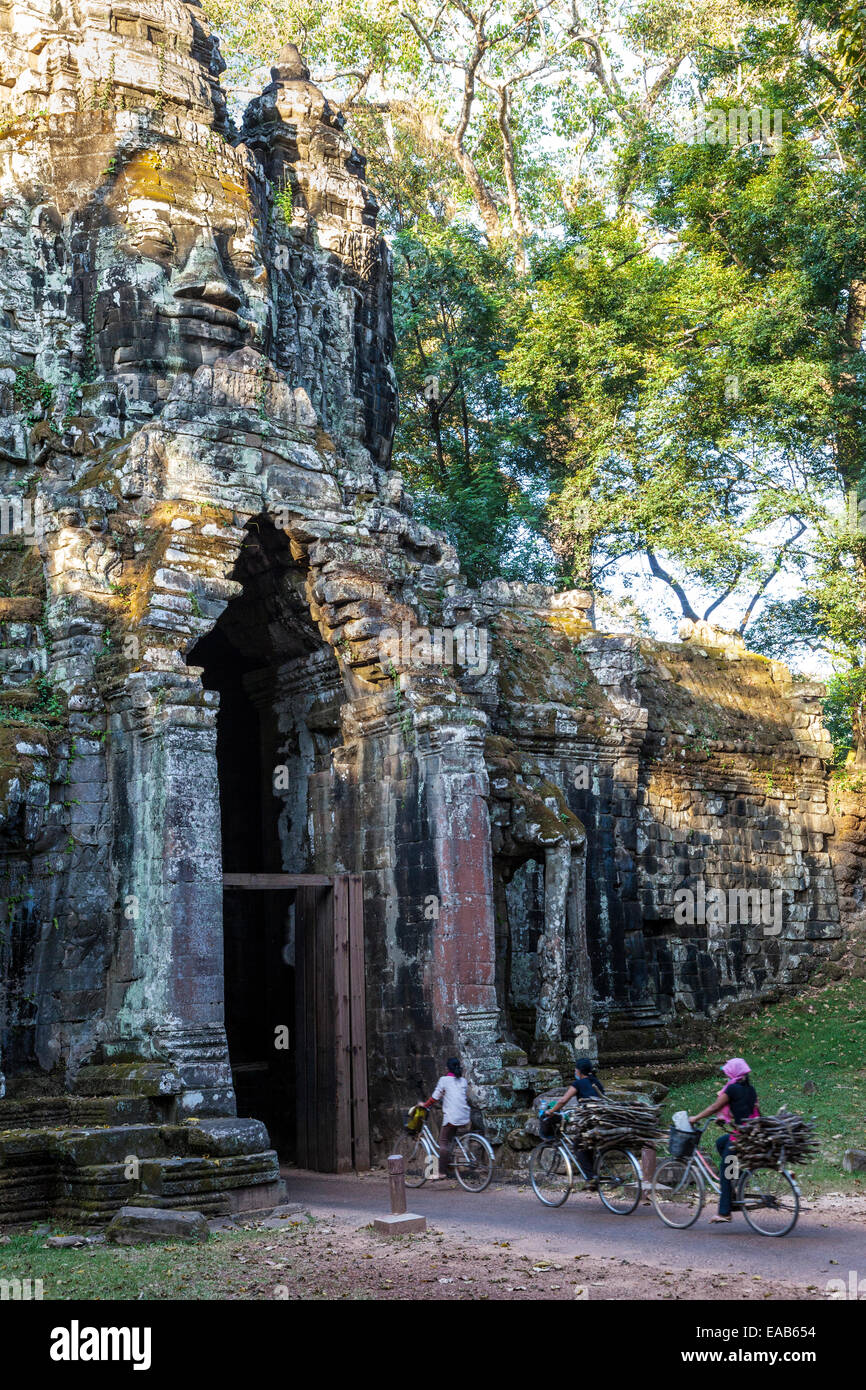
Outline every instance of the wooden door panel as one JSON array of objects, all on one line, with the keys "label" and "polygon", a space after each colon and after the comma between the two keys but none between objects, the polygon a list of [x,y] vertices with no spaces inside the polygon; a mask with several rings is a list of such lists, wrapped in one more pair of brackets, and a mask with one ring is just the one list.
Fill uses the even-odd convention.
[{"label": "wooden door panel", "polygon": [[371,1161],[369,1129],[366,1036],[366,993],[363,897],[363,882],[360,875],[351,875],[348,879],[348,936],[349,942],[352,1126],[354,1144],[354,1167],[360,1171],[369,1170]]},{"label": "wooden door panel", "polygon": [[297,1126],[298,1165],[317,1171],[345,1171],[370,1167],[370,1148],[368,1110],[362,882],[360,876],[341,875],[334,880],[333,887],[303,886],[297,889],[295,923]]}]

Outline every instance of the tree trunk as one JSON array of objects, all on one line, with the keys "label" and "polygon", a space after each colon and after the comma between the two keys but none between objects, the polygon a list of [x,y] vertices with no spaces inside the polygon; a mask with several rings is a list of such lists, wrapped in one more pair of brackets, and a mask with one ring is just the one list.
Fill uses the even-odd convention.
[{"label": "tree trunk", "polygon": [[[860,447],[860,422],[854,411],[849,418],[842,422],[836,437],[837,465],[848,497],[850,518],[859,534],[852,546],[858,577],[858,607],[861,617],[862,632],[866,634],[866,514],[863,510],[864,486],[863,478],[864,461]],[[844,356],[852,360],[863,351],[863,338],[866,331],[866,279],[857,277],[850,284],[845,327],[843,331]],[[861,703],[851,714],[855,743],[855,767],[866,767],[866,710]],[[856,388],[856,373],[843,371],[839,377],[839,387],[843,390]]]}]

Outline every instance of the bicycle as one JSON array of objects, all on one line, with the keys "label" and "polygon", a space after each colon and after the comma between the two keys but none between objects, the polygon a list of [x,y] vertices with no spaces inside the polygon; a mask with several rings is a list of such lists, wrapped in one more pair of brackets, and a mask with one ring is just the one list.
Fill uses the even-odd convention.
[{"label": "bicycle", "polygon": [[[471,1132],[455,1135],[452,1152],[452,1165],[458,1182],[466,1191],[483,1192],[489,1185],[493,1176],[495,1157],[489,1142],[480,1134]],[[418,1188],[438,1174],[439,1154],[438,1141],[425,1118],[420,1131],[414,1135],[405,1129],[399,1138],[395,1151],[404,1157],[404,1180],[407,1187]]]},{"label": "bicycle", "polygon": [[[666,1158],[655,1170],[651,1191],[651,1199],[656,1212],[665,1224],[675,1229],[688,1229],[699,1217],[706,1199],[707,1185],[718,1196],[721,1190],[720,1179],[699,1146],[705,1126],[686,1136],[683,1155]],[[769,1236],[783,1236],[793,1229],[799,1216],[800,1193],[795,1178],[785,1169],[783,1152],[780,1167],[754,1170],[744,1170],[736,1175],[736,1186],[732,1209],[742,1211],[749,1226],[757,1233]]]},{"label": "bicycle", "polygon": [[[598,1155],[592,1175],[587,1175],[563,1126],[552,1138],[545,1139],[532,1151],[529,1164],[530,1181],[535,1195],[544,1205],[555,1208],[563,1205],[573,1190],[576,1171],[584,1181],[596,1180],[600,1199],[604,1206],[614,1214],[628,1215],[638,1206],[642,1190],[641,1169],[635,1157],[628,1149],[607,1148]],[[562,1124],[561,1116],[555,1116],[552,1122]]]}]

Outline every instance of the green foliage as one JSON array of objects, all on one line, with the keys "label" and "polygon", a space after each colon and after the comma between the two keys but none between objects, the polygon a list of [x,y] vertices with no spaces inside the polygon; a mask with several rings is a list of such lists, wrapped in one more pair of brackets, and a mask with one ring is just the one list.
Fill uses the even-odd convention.
[{"label": "green foliage", "polygon": [[866,671],[862,668],[856,668],[834,675],[827,684],[827,696],[823,704],[823,720],[833,744],[835,766],[842,766],[855,746],[855,719],[866,698]]},{"label": "green foliage", "polygon": [[106,112],[114,102],[115,57],[113,53],[109,63],[109,69],[98,104],[99,109]]},{"label": "green foliage", "polygon": [[25,706],[10,704],[0,705],[0,725],[8,725],[18,723],[37,725],[52,724],[62,719],[65,713],[65,706],[62,694],[50,681],[48,677],[42,676],[35,681],[36,698]]},{"label": "green foliage", "polygon": [[13,398],[17,409],[23,413],[28,427],[32,428],[35,423],[50,412],[54,397],[54,389],[50,383],[42,380],[32,368],[20,367],[16,370],[13,388]]},{"label": "green foliage", "polygon": [[83,383],[78,375],[74,375],[69,385],[66,403],[61,421],[61,431],[68,428],[81,402]]},{"label": "green foliage", "polygon": [[89,383],[97,377],[99,369],[99,364],[96,350],[95,331],[95,318],[98,299],[98,294],[94,291],[89,302],[87,321],[85,327],[85,353],[84,380]]},{"label": "green foliage", "polygon": [[530,312],[522,314],[515,345],[508,357],[506,379],[544,419],[557,478],[551,504],[559,551],[568,556],[575,581],[593,588],[614,565],[644,552],[675,556],[681,572],[692,576],[703,588],[729,594],[758,586],[769,566],[754,537],[795,517],[807,504],[774,458],[760,455],[727,388],[730,360],[696,340],[694,322],[710,315],[720,287],[708,267],[684,252],[663,257],[647,255],[642,234],[629,214],[606,220],[599,206],[589,205],[572,219],[564,242],[537,259]]},{"label": "green foliage", "polygon": [[457,548],[467,573],[476,581],[511,571],[525,578],[536,577],[546,561],[537,554],[541,512],[534,491],[542,474],[538,456],[543,456],[542,429],[503,384],[503,355],[511,341],[510,312],[519,288],[505,255],[486,246],[479,232],[420,219],[416,230],[399,232],[394,241],[395,278],[394,301],[398,372],[401,384],[401,421],[395,445],[395,462],[415,492],[420,515],[431,524],[445,530]]},{"label": "green foliage", "polygon": [[291,185],[284,176],[283,182],[279,187],[275,184],[271,185],[272,190],[273,202],[285,226],[291,226],[294,214],[294,209]]}]

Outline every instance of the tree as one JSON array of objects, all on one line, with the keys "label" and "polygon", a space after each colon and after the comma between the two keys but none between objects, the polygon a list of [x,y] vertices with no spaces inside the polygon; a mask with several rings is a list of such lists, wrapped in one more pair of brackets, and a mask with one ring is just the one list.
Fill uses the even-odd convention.
[{"label": "tree", "polygon": [[457,546],[466,573],[474,582],[500,575],[539,579],[553,578],[551,563],[532,541],[541,531],[541,495],[545,477],[542,426],[520,406],[502,381],[502,356],[511,343],[508,308],[519,291],[515,273],[501,250],[490,249],[476,229],[446,228],[431,219],[394,238],[395,276],[394,308],[402,418],[393,459],[409,481],[425,520],[446,531]]},{"label": "tree", "polygon": [[[686,618],[699,616],[684,588],[688,576],[712,595],[704,619],[735,593],[743,593],[743,629],[757,602],[790,558],[805,531],[804,516],[814,510],[802,461],[795,453],[761,450],[756,432],[762,421],[748,420],[737,392],[731,390],[730,361],[722,346],[726,326],[718,309],[730,296],[739,304],[739,286],[728,282],[722,268],[675,248],[670,256],[654,256],[638,221],[627,212],[605,222],[598,207],[589,207],[571,222],[571,236],[538,265],[531,312],[524,314],[505,377],[549,422],[560,474],[550,509],[557,522],[557,546],[576,583],[593,589],[640,554],[646,557],[651,573],[669,586]],[[718,321],[716,342],[710,351],[701,334],[714,312]],[[680,575],[672,573],[665,556],[675,556]]]},{"label": "tree", "polygon": [[[402,410],[395,453],[430,519],[449,530],[472,577],[530,572],[602,589],[616,576],[633,584],[644,565],[688,617],[734,614],[734,625],[768,646],[785,635],[855,672],[866,660],[866,533],[864,501],[866,270],[863,95],[866,88],[862,4],[827,0],[675,0],[589,7],[572,0],[317,0],[244,0],[240,6],[210,0],[238,75],[273,57],[286,39],[299,43],[318,81],[342,104],[368,165],[395,255],[395,311]],[[750,112],[783,113],[781,138],[751,121]]]}]

